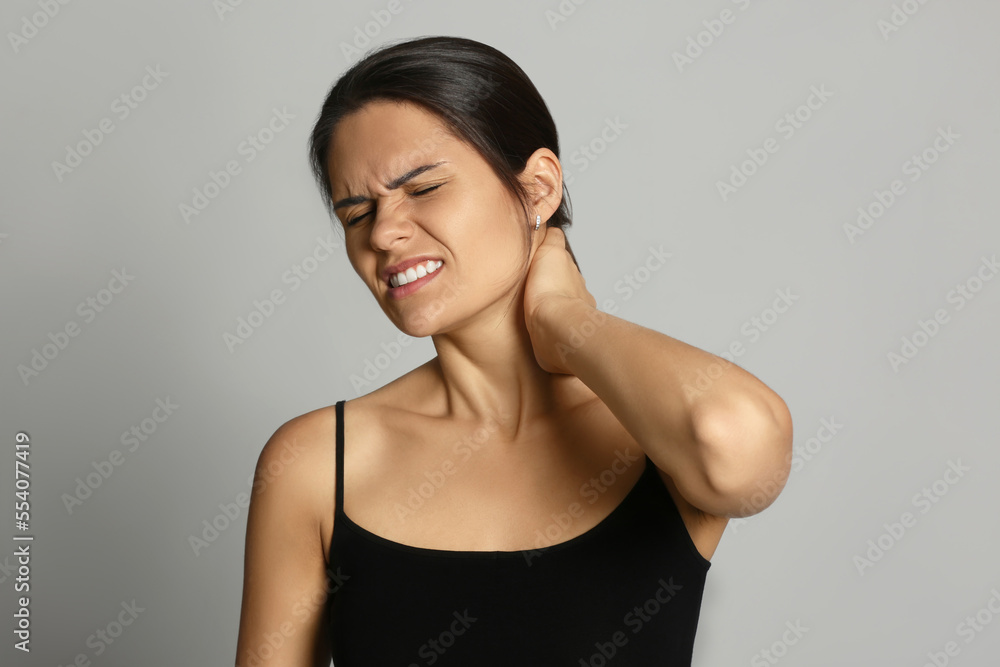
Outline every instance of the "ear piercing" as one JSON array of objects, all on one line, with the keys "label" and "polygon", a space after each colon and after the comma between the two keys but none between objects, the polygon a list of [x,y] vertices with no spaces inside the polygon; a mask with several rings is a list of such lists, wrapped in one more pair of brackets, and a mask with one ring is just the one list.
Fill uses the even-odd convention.
[{"label": "ear piercing", "polygon": [[535,231],[538,231],[540,227],[541,221],[541,216],[536,214],[536,218]]}]

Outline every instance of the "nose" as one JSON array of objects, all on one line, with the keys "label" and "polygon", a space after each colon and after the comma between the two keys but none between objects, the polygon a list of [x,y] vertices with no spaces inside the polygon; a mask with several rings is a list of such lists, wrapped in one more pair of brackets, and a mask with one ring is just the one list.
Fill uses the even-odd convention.
[{"label": "nose", "polygon": [[371,229],[370,240],[371,247],[377,251],[390,250],[394,245],[411,236],[413,232],[413,224],[403,202],[380,198],[377,202]]}]

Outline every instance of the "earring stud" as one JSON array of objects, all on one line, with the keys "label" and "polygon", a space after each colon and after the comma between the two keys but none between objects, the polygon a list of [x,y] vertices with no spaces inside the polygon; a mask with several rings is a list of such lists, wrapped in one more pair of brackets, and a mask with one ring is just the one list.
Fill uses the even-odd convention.
[{"label": "earring stud", "polygon": [[541,216],[536,214],[536,218],[535,231],[538,231],[540,227],[541,221]]}]

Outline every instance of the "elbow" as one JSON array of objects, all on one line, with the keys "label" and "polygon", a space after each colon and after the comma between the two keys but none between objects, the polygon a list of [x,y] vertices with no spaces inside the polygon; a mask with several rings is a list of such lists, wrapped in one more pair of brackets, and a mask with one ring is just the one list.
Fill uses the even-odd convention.
[{"label": "elbow", "polygon": [[694,421],[694,431],[702,456],[705,483],[707,487],[704,511],[733,518],[750,516],[759,513],[771,505],[782,491],[790,473],[792,457],[792,419],[786,404],[775,393],[765,400],[741,400],[739,405],[704,415]]}]

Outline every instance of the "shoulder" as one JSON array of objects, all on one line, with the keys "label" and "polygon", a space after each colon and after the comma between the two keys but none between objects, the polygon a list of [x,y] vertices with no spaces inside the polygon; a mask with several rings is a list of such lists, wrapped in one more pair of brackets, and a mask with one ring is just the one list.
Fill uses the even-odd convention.
[{"label": "shoulder", "polygon": [[[328,559],[336,507],[336,436],[338,425],[336,403],[291,418],[278,426],[260,450],[255,468],[250,507],[259,517],[284,518],[303,536],[315,535],[321,542],[324,555]],[[345,440],[353,444],[377,442],[379,433],[386,427],[385,418],[392,408],[400,379],[372,393],[345,401],[344,414]],[[345,465],[346,469],[358,470],[357,457],[372,447],[348,447],[345,455],[357,462],[353,466],[349,459]]]},{"label": "shoulder", "polygon": [[332,433],[333,408],[322,408],[289,420],[278,427],[260,450],[255,468],[247,521],[244,559],[243,592],[237,653],[239,664],[252,664],[253,656],[268,633],[286,620],[289,607],[296,611],[301,632],[285,641],[289,659],[295,656],[298,664],[320,664],[321,655],[330,656],[322,629],[322,610],[318,605],[303,606],[303,600],[318,600],[326,585],[327,550],[320,542],[325,506],[334,501],[329,489],[332,471],[334,445],[327,440]]},{"label": "shoulder", "polygon": [[326,509],[333,506],[332,482],[334,478],[336,421],[335,406],[327,406],[292,418],[278,426],[261,449],[255,466],[252,496],[257,504],[270,506],[280,511],[294,511],[301,519],[322,520]]},{"label": "shoulder", "polygon": [[[299,482],[313,481],[326,485],[334,472],[337,422],[336,403],[294,417],[278,426],[262,448],[257,461],[256,472],[265,483],[289,470]],[[416,386],[427,373],[423,366],[368,394],[345,401],[345,429],[349,426],[353,432],[366,432],[384,423],[386,414],[401,404],[400,397],[406,393],[420,393],[427,388]]]},{"label": "shoulder", "polygon": [[308,412],[290,419],[277,427],[262,448],[258,457],[256,472],[261,473],[271,472],[272,476],[277,476],[285,470],[304,470],[324,457],[333,455],[335,446],[336,420],[335,406],[331,405]]}]

